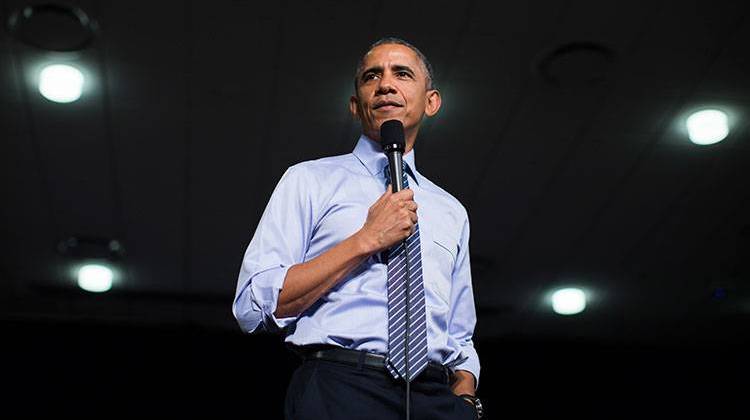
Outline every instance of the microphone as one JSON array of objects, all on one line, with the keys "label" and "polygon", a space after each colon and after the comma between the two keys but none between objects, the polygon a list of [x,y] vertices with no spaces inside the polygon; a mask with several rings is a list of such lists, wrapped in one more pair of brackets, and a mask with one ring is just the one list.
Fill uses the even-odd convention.
[{"label": "microphone", "polygon": [[405,147],[405,143],[404,128],[402,122],[394,119],[383,122],[380,128],[381,142],[381,146],[389,161],[390,174],[390,178],[392,182],[392,192],[395,193],[403,189],[403,169],[402,158]]}]

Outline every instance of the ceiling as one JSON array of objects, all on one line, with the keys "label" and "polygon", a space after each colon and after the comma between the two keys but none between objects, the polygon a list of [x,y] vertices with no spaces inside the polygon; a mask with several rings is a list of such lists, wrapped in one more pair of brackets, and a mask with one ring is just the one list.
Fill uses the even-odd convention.
[{"label": "ceiling", "polygon": [[[346,108],[355,64],[368,45],[381,36],[398,35],[418,45],[432,62],[443,97],[442,112],[423,127],[417,145],[419,170],[460,199],[469,211],[475,297],[479,315],[476,336],[584,337],[605,340],[719,340],[746,337],[750,318],[750,132],[750,63],[748,5],[735,1],[402,2],[300,1],[260,2],[223,0],[175,2],[72,1],[99,24],[92,45],[74,53],[53,53],[22,43],[5,30],[0,33],[0,194],[4,199],[0,211],[0,314],[3,318],[172,325],[197,324],[219,329],[237,329],[230,308],[242,256],[272,190],[284,170],[295,162],[351,151],[359,133]],[[69,237],[117,239],[124,245],[120,279],[113,291],[98,296],[78,290],[71,273],[77,259],[59,252],[58,243]],[[81,100],[65,105],[48,102],[37,93],[35,77],[41,66],[51,61],[72,62],[84,70],[88,81]],[[688,142],[683,124],[688,112],[713,105],[728,111],[733,130],[727,139],[709,147]],[[550,289],[565,285],[583,286],[592,295],[586,312],[570,318],[554,315],[544,300]],[[29,2],[2,0],[2,22]]]}]

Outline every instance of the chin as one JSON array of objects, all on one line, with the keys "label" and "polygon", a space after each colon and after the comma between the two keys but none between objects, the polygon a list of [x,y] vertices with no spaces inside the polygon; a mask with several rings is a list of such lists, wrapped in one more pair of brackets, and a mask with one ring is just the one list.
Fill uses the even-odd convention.
[{"label": "chin", "polygon": [[385,115],[380,117],[375,121],[378,123],[375,125],[379,128],[382,124],[383,123],[390,120],[397,120],[401,121],[405,126],[406,124],[402,116],[396,115]]}]

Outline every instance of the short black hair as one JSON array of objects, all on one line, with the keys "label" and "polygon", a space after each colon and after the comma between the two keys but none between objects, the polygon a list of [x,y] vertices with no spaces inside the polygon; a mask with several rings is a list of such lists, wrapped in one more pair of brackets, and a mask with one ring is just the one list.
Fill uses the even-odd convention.
[{"label": "short black hair", "polygon": [[380,45],[393,44],[402,45],[410,49],[415,53],[422,63],[427,73],[427,90],[436,89],[435,85],[432,65],[424,54],[416,47],[410,43],[400,38],[394,37],[384,37],[371,44],[366,52],[361,57],[357,66],[354,79],[355,94],[359,85],[359,76],[363,66],[365,56],[372,50]]}]

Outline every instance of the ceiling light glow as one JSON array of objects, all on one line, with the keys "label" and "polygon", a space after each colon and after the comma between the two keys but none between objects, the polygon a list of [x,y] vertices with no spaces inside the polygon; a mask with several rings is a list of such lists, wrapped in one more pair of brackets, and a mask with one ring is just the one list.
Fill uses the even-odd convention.
[{"label": "ceiling light glow", "polygon": [[59,103],[68,103],[73,102],[79,99],[81,95],[84,82],[84,77],[81,71],[71,65],[58,64],[46,66],[41,72],[39,79],[39,92],[48,100]]},{"label": "ceiling light glow", "polygon": [[708,109],[693,113],[687,119],[686,123],[690,140],[694,143],[700,145],[708,145],[716,143],[726,138],[729,133],[728,118],[726,113],[716,109]]},{"label": "ceiling light glow", "polygon": [[98,293],[105,292],[111,289],[113,278],[113,271],[107,266],[96,264],[89,264],[81,267],[78,272],[78,283],[79,287],[86,291]]},{"label": "ceiling light glow", "polygon": [[552,296],[552,306],[555,313],[562,315],[572,315],[582,312],[586,306],[586,295],[583,290],[576,288],[566,288],[555,291]]}]

